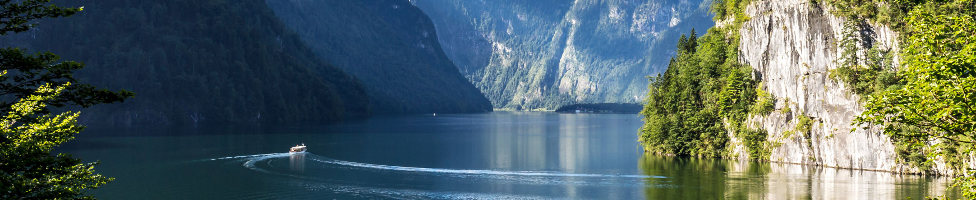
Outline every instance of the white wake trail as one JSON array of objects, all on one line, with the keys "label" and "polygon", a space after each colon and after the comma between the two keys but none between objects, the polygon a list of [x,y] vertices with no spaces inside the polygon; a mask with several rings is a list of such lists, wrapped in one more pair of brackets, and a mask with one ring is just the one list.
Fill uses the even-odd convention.
[{"label": "white wake trail", "polygon": [[605,178],[638,178],[642,179],[649,178],[668,178],[663,176],[631,175],[599,174],[570,173],[538,171],[509,171],[487,170],[476,170],[454,169],[433,168],[413,167],[396,166],[375,164],[362,163],[331,159],[319,159],[311,158],[311,160],[323,163],[355,167],[375,169],[396,171],[415,172],[437,173],[448,174],[475,175],[487,175],[510,176],[534,176],[557,177],[582,177]]},{"label": "white wake trail", "polygon": [[[306,153],[309,160],[326,164],[338,165],[350,167],[371,169],[395,171],[410,172],[432,173],[437,174],[477,175],[500,176],[518,176],[541,177],[573,177],[596,178],[623,178],[646,179],[657,179],[668,178],[663,176],[633,175],[621,174],[602,174],[580,173],[572,173],[545,171],[505,171],[493,170],[459,169],[429,168],[419,167],[411,167],[387,165],[363,163],[333,159],[315,155],[310,153]],[[270,153],[268,154],[262,154],[233,156],[209,159],[213,161],[218,160],[247,159],[242,165],[250,169],[267,173],[271,172],[257,167],[256,163],[268,160],[268,159],[286,157],[292,155],[288,153]]]}]

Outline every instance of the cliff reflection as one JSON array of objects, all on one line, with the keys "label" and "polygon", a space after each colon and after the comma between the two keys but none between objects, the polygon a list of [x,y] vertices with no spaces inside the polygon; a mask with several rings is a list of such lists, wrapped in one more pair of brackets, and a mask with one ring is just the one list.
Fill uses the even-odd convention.
[{"label": "cliff reflection", "polygon": [[738,161],[711,159],[668,157],[646,154],[640,160],[639,168],[643,174],[654,176],[666,176],[666,179],[645,179],[645,198],[650,199],[861,199],[920,199],[945,195],[950,199],[958,197],[958,193],[944,194],[946,188],[950,182],[950,178],[909,175],[900,175],[882,172],[841,169],[792,164]]}]

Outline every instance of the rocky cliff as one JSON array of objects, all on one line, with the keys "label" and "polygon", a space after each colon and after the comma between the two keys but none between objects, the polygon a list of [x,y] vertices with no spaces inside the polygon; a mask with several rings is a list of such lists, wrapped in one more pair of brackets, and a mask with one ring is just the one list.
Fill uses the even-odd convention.
[{"label": "rocky cliff", "polygon": [[600,102],[633,103],[642,100],[646,90],[646,76],[664,72],[679,36],[695,28],[702,31],[713,25],[709,11],[710,1],[682,0],[639,2],[616,0],[605,1],[589,0],[566,1],[562,0],[519,1],[515,0],[485,1],[430,0],[410,0],[431,17],[436,26],[439,39],[447,54],[458,66],[463,74],[490,99],[496,108],[523,110],[542,109],[551,110],[563,105]]},{"label": "rocky cliff", "polygon": [[[830,14],[828,6],[805,0],[777,0],[773,1],[755,1],[748,6],[744,13],[751,18],[741,26],[740,35],[739,61],[754,68],[754,78],[763,82],[762,88],[776,97],[776,111],[766,116],[754,116],[748,120],[751,127],[765,129],[769,134],[767,138],[772,148],[770,159],[775,162],[807,164],[831,167],[900,172],[918,172],[913,167],[900,161],[891,140],[876,127],[866,127],[852,125],[853,119],[863,112],[863,101],[843,82],[830,78],[831,70],[839,67],[838,59],[843,54],[838,45],[844,37],[845,19]],[[865,49],[874,48],[897,52],[898,47],[897,34],[886,26],[856,21],[857,46],[862,56]],[[732,136],[734,150],[741,158],[746,156],[743,144]],[[946,166],[935,164],[935,170],[941,173],[952,173]],[[796,130],[801,122],[808,126],[808,133],[800,133]],[[896,56],[892,63],[898,63]]]}]

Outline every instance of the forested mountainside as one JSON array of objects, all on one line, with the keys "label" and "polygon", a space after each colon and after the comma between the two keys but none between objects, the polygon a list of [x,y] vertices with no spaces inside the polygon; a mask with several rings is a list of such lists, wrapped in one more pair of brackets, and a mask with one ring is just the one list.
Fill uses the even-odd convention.
[{"label": "forested mountainside", "polygon": [[457,64],[463,74],[490,99],[496,108],[523,110],[541,109],[551,110],[568,104],[613,102],[618,103],[635,103],[641,101],[646,91],[646,76],[663,72],[674,50],[679,35],[693,29],[704,30],[713,25],[709,11],[709,1],[652,1],[646,2],[579,0],[575,1],[553,0],[522,1],[514,0],[484,1],[430,0],[411,0],[430,16],[436,26],[440,41],[449,57]]},{"label": "forested mountainside", "polygon": [[114,89],[126,89],[136,93],[136,97],[121,104],[96,106],[83,112],[83,123],[124,125],[145,124],[195,124],[269,122],[283,123],[331,121],[365,116],[369,113],[368,100],[361,85],[340,70],[322,61],[304,44],[300,38],[281,23],[262,0],[212,0],[200,1],[178,0],[101,0],[96,1],[58,1],[59,5],[72,6],[84,6],[84,11],[71,17],[43,21],[38,28],[9,38],[3,46],[26,47],[31,51],[44,50],[61,55],[63,59],[83,62],[87,66],[75,76],[87,84]]},{"label": "forested mountainside", "polygon": [[377,113],[422,113],[439,112],[443,113],[491,111],[492,105],[485,96],[459,73],[458,69],[445,54],[437,40],[438,36],[430,19],[420,10],[405,0],[381,0],[361,1],[339,0],[267,0],[266,2],[286,25],[297,32],[310,48],[321,58],[350,73],[361,80],[371,100],[373,111]]}]

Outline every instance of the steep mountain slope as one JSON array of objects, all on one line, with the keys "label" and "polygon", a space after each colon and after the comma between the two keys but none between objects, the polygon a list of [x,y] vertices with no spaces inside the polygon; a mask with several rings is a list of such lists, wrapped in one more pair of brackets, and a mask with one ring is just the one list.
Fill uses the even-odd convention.
[{"label": "steep mountain slope", "polygon": [[489,111],[493,108],[488,100],[471,84],[462,76],[440,47],[433,25],[425,14],[405,0],[382,0],[360,1],[338,0],[267,0],[266,3],[285,24],[297,32],[318,56],[362,80],[376,113],[480,112]]},{"label": "steep mountain slope", "polygon": [[488,96],[496,108],[519,109],[554,109],[562,105],[599,102],[638,102],[646,92],[646,76],[662,72],[673,53],[678,36],[693,29],[704,30],[714,24],[708,11],[710,1],[686,1],[644,2],[580,0],[519,1],[511,0],[489,1],[423,0],[411,0],[429,15],[436,25],[440,41],[449,56],[458,66],[466,77]]},{"label": "steep mountain slope", "polygon": [[[917,173],[960,174],[945,157],[934,159],[928,169],[920,169],[912,155],[924,153],[920,150],[897,145],[878,125],[857,125],[852,122],[865,111],[865,97],[855,92],[855,86],[836,77],[843,66],[845,56],[855,55],[857,64],[866,65],[880,64],[884,70],[899,69],[901,46],[898,33],[885,24],[861,20],[853,20],[831,14],[834,9],[829,4],[798,0],[772,1],[751,2],[744,11],[751,18],[743,24],[740,30],[740,61],[751,66],[757,72],[767,91],[777,99],[776,107],[778,111],[764,116],[754,116],[747,122],[769,132],[768,141],[772,144],[770,160],[779,162],[808,164],[831,167]],[[976,167],[972,154],[959,163],[965,170]],[[808,127],[805,133],[798,135],[789,133],[803,126]],[[843,44],[851,40],[854,53],[847,52]],[[891,59],[873,60],[888,55]],[[734,146],[742,146],[733,141]]]},{"label": "steep mountain slope", "polygon": [[67,60],[74,60],[86,63],[87,67],[76,76],[88,83],[109,88],[122,88],[136,92],[136,97],[122,104],[98,106],[84,113],[86,123],[101,123],[121,125],[144,124],[174,124],[259,123],[263,122],[284,123],[333,121],[353,117],[365,117],[368,113],[367,98],[361,86],[348,75],[318,59],[298,37],[281,24],[262,1],[254,0],[232,1],[216,0],[196,1],[145,0],[141,1],[104,0],[83,2],[65,1],[60,5],[84,5],[84,12],[71,17],[46,21],[36,30],[12,37],[4,46],[17,46],[57,53]]}]

